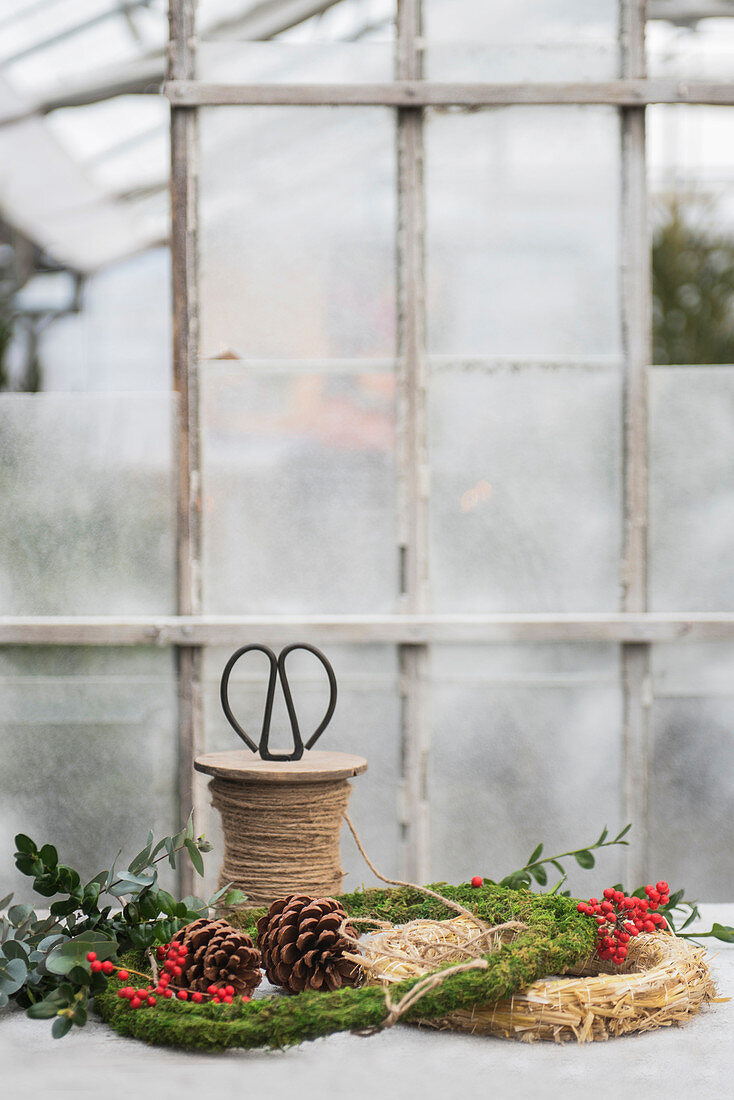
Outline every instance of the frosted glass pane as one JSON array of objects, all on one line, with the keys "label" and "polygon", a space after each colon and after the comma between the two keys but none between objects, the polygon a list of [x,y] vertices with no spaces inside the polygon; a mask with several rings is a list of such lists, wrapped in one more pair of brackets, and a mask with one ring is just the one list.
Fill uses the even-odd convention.
[{"label": "frosted glass pane", "polygon": [[426,139],[428,325],[429,349],[435,353],[518,356],[539,355],[593,356],[619,354],[618,292],[619,126],[615,110],[590,107],[529,108],[517,107],[466,114],[431,114]]},{"label": "frosted glass pane", "polygon": [[479,0],[424,0],[427,45],[426,56],[426,75],[435,80],[525,81],[610,79],[618,74],[617,26],[619,0],[494,0],[490,3]]},{"label": "frosted glass pane", "polygon": [[382,82],[392,80],[394,73],[394,47],[388,42],[294,42],[275,41],[259,42],[205,40],[196,47],[197,79],[204,81],[235,83],[309,83]]},{"label": "frosted glass pane", "polygon": [[647,64],[648,74],[651,78],[668,77],[704,80],[729,80],[734,66],[734,31],[729,18],[695,20],[684,29],[672,22],[657,19],[648,21],[646,31]]},{"label": "frosted glass pane", "polygon": [[[622,712],[617,655],[613,647],[531,646],[436,648],[432,652],[432,733],[429,778],[432,853],[431,876],[437,880],[462,881],[477,873],[498,879],[524,863],[535,845],[542,840],[549,855],[594,841],[606,823],[611,828],[623,825]],[[622,856],[613,850],[600,857],[598,875],[606,882],[622,879]],[[569,888],[589,896],[588,876],[570,867]]]},{"label": "frosted glass pane", "polygon": [[0,526],[0,612],[11,615],[171,613],[174,609],[174,496],[171,460],[174,407],[172,394],[70,394],[0,395],[0,496],[3,501],[4,521]]},{"label": "frosted glass pane", "polygon": [[650,821],[649,865],[652,874],[659,874],[675,885],[685,887],[687,898],[711,901],[734,901],[734,849],[731,844],[732,824],[734,817],[734,698],[680,698],[659,700],[653,705],[653,742],[649,773]]},{"label": "frosted glass pane", "polygon": [[249,357],[317,358],[393,356],[395,352],[395,287],[394,264],[395,209],[394,118],[387,109],[221,108],[201,111],[201,185],[202,207],[201,252],[201,348],[206,359],[228,353]]},{"label": "frosted glass pane", "polygon": [[707,696],[724,695],[734,697],[734,642],[692,642],[688,641],[683,643],[659,644],[652,647],[653,692],[656,697]]},{"label": "frosted glass pane", "polygon": [[619,601],[620,507],[620,382],[610,371],[526,370],[490,373],[478,370],[438,372],[433,378],[430,397],[430,433],[431,499],[430,503],[431,577],[436,611],[518,612],[616,610]]},{"label": "frosted glass pane", "polygon": [[203,380],[203,453],[206,500],[204,535],[205,608],[212,613],[392,611],[397,590],[394,505],[393,374],[329,373],[285,370],[273,371],[213,365],[205,369]]},{"label": "frosted glass pane", "polygon": [[734,368],[697,367],[688,369],[656,368],[651,374],[650,603],[652,611],[734,610],[734,433]]},{"label": "frosted glass pane", "polygon": [[166,650],[150,649],[25,648],[12,647],[0,649],[0,835],[0,896],[14,888],[18,900],[29,900],[31,881],[16,872],[12,859],[12,836],[23,831],[39,843],[54,842],[62,860],[89,877],[111,864],[119,847],[128,860],[143,846],[149,827],[164,836],[179,828],[176,798],[177,712],[172,653]]},{"label": "frosted glass pane", "polygon": [[[333,719],[317,743],[319,749],[357,754],[368,758],[369,770],[353,780],[349,813],[373,862],[383,874],[394,877],[398,874],[399,826],[397,816],[401,748],[400,717],[395,649],[385,646],[325,646],[321,647],[332,664],[338,681],[338,699]],[[326,677],[317,659],[308,654],[295,652],[288,658],[288,673],[299,723],[303,733],[317,726],[325,710],[329,696]],[[267,677],[267,661],[256,653],[238,663],[230,681],[230,701],[236,717],[255,741],[259,740]],[[226,720],[219,701],[219,681],[230,650],[215,648],[205,651],[205,719],[207,752],[245,748]],[[344,890],[353,890],[363,883],[378,886],[344,826],[342,837],[342,865],[345,871]],[[280,689],[274,703],[271,745],[291,748],[289,725]],[[206,833],[215,846],[208,873],[216,880],[221,849],[219,814],[210,809]],[[200,776],[202,788],[207,781]],[[208,791],[203,798],[209,803]]]}]

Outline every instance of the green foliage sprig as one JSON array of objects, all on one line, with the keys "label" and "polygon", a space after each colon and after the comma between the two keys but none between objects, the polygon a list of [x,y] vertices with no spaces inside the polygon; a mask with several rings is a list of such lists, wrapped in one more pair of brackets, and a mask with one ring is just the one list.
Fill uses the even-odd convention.
[{"label": "green foliage sprig", "polygon": [[[595,866],[595,857],[592,853],[598,849],[620,845],[625,846],[629,843],[624,838],[632,827],[630,822],[612,839],[608,841],[608,830],[605,826],[598,839],[594,843],[582,848],[571,850],[552,856],[543,856],[544,844],[540,842],[533,851],[524,866],[505,876],[496,884],[511,889],[530,889],[534,880],[541,888],[548,884],[547,866],[552,866],[562,875],[561,879],[551,892],[560,893],[564,896],[570,896],[570,890],[559,891],[566,879],[566,872],[561,860],[573,858],[582,869],[589,870]],[[493,880],[485,877],[484,882],[493,884]]]},{"label": "green foliage sprig", "polygon": [[[242,892],[225,886],[207,900],[191,895],[179,900],[158,885],[158,864],[165,860],[174,869],[182,855],[189,859],[200,876],[204,871],[202,855],[212,849],[203,836],[195,837],[192,815],[181,832],[155,842],[152,830],[142,848],[123,871],[115,869],[119,853],[110,867],[83,884],[78,871],[59,862],[57,850],[51,843],[40,847],[24,833],[16,836],[15,862],[20,872],[33,877],[33,887],[42,897],[53,898],[48,918],[39,918],[31,905],[16,905],[0,916],[0,1008],[12,998],[28,1009],[28,1016],[54,1020],[52,1035],[62,1037],[74,1025],[83,1026],[87,1019],[89,997],[97,997],[108,984],[104,973],[92,973],[86,954],[93,951],[99,960],[114,959],[130,949],[146,950],[170,940],[180,928],[216,907],[236,906],[246,899]],[[0,901],[0,912],[12,901],[13,894]]]}]

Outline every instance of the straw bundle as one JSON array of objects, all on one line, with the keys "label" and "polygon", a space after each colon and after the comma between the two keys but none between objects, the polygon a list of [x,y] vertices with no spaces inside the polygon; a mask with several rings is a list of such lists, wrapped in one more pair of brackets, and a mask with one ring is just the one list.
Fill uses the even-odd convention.
[{"label": "straw bundle", "polygon": [[[611,967],[594,958],[573,972],[580,976],[545,979],[533,983],[524,991],[490,1005],[455,1011],[441,1019],[425,1021],[426,1026],[525,1040],[593,1041],[682,1023],[697,1013],[701,1005],[715,998],[715,989],[703,950],[671,935],[657,933],[639,936],[629,944],[629,954],[623,967]],[[370,980],[388,983],[423,974],[439,965],[472,955],[479,945],[485,955],[512,941],[518,930],[510,928],[484,930],[471,920],[462,917],[444,922],[422,921],[367,938],[362,964]]]}]

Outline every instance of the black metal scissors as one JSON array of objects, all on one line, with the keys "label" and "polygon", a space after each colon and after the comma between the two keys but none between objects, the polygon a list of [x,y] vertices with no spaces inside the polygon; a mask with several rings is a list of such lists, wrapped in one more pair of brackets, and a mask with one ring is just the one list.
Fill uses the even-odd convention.
[{"label": "black metal scissors", "polygon": [[[333,668],[323,653],[315,647],[306,643],[286,645],[277,657],[269,647],[261,644],[252,644],[241,647],[229,659],[223,672],[220,685],[220,698],[225,715],[235,731],[253,752],[259,752],[261,759],[277,761],[296,761],[302,758],[304,749],[311,749],[331,720],[336,705],[337,685]],[[285,669],[285,660],[291,651],[302,649],[313,653],[325,667],[330,687],[330,699],[324,717],[304,746]],[[235,664],[243,655],[252,651],[263,652],[268,658],[270,670],[260,741],[256,744],[237,721],[229,704],[228,689],[230,675]],[[276,683],[279,677],[290,722],[294,745],[293,753],[272,753],[269,749],[269,738]]]}]

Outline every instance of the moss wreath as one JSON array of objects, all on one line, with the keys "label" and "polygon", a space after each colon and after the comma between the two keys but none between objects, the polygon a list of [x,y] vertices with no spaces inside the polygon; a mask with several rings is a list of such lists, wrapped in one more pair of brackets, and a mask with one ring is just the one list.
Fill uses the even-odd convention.
[{"label": "moss wreath", "polygon": [[[341,1031],[379,1030],[389,1016],[383,987],[345,988],[332,993],[306,992],[293,996],[274,996],[228,1005],[194,1004],[173,999],[159,1002],[154,1009],[134,1011],[117,996],[117,987],[111,984],[94,1002],[99,1015],[119,1034],[158,1045],[205,1050],[266,1047],[281,1048]],[[557,973],[589,957],[595,948],[596,925],[576,910],[576,901],[565,897],[510,890],[498,886],[438,885],[444,897],[461,903],[489,925],[517,919],[528,926],[512,942],[486,958],[488,967],[455,973],[430,990],[403,1015],[410,1022],[440,1018],[453,1011],[495,1002],[552,973]],[[457,913],[413,888],[371,889],[338,896],[348,915],[400,924],[419,919],[449,920]],[[230,921],[255,936],[257,919],[267,911],[263,908],[241,911],[229,917]],[[391,996],[397,999],[410,991],[420,979],[415,978],[391,986]],[[123,965],[144,969],[139,952],[124,956]]]}]

